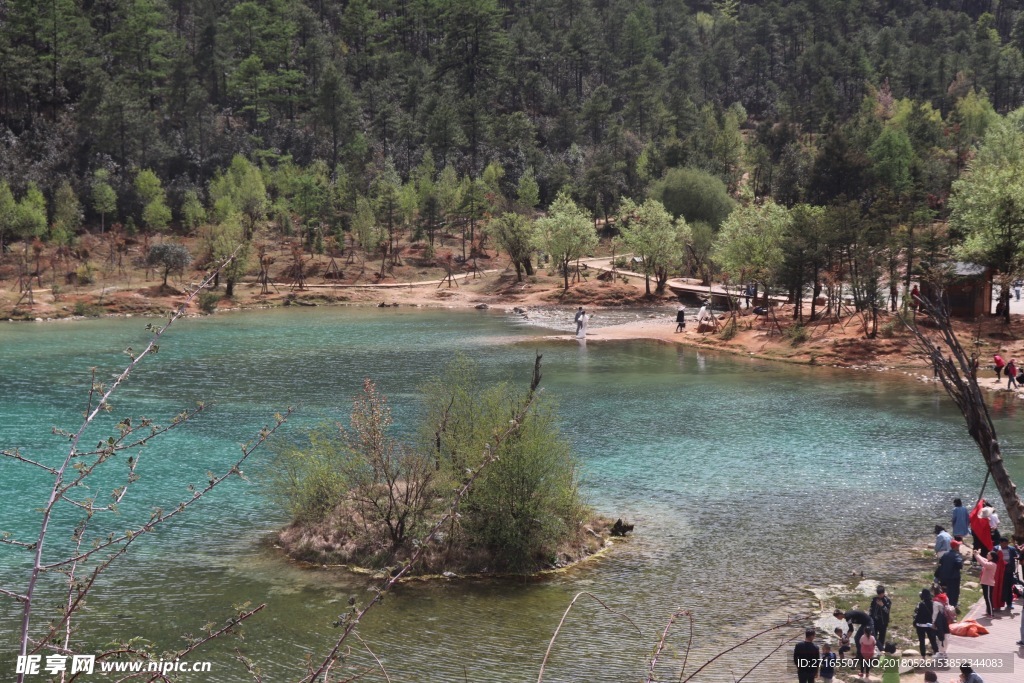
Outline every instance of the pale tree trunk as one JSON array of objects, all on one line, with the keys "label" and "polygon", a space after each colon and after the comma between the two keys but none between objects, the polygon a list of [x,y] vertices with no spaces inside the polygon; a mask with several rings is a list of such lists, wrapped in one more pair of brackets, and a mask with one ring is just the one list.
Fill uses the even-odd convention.
[{"label": "pale tree trunk", "polygon": [[929,358],[936,374],[948,394],[963,414],[969,433],[978,446],[985,463],[1014,527],[1014,535],[1019,539],[1024,539],[1024,505],[1006,469],[994,426],[983,394],[977,382],[978,357],[966,353],[954,331],[948,314],[941,302],[918,297],[921,311],[932,318],[937,326],[941,344],[951,354],[944,357],[944,349],[911,319],[902,318],[905,323]]}]

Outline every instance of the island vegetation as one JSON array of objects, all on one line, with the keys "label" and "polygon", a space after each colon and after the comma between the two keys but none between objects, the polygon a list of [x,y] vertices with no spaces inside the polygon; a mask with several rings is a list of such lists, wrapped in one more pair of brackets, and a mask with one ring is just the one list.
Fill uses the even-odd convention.
[{"label": "island vegetation", "polygon": [[[409,574],[469,573],[525,573],[566,566],[603,548],[612,525],[583,504],[578,487],[577,463],[568,440],[560,434],[553,409],[538,397],[523,411],[529,393],[508,382],[484,384],[474,363],[460,357],[423,388],[424,411],[414,437],[404,443],[392,435],[392,419],[387,399],[368,378],[353,403],[349,427],[326,423],[305,433],[301,442],[279,445],[270,467],[270,487],[294,519],[275,539],[290,557],[318,564],[342,564],[377,570],[405,564],[421,546],[427,531],[451,504],[452,492],[465,485],[474,472],[481,471],[454,514]],[[494,436],[513,422],[522,414],[511,437],[495,445]]]}]

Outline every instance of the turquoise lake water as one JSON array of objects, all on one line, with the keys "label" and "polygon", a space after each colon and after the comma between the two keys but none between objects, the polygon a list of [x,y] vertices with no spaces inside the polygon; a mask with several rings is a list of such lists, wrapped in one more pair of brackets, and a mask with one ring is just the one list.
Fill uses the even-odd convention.
[{"label": "turquoise lake water", "polygon": [[[599,512],[636,523],[633,540],[567,575],[545,580],[447,582],[401,586],[360,630],[395,681],[536,681],[547,642],[574,594],[585,589],[635,620],[643,635],[592,601],[580,601],[563,629],[545,674],[545,681],[637,681],[670,613],[679,607],[694,610],[697,655],[711,653],[806,606],[805,586],[844,581],[853,571],[886,578],[885,553],[929,536],[934,523],[945,521],[952,497],[974,498],[984,475],[982,460],[947,398],[937,388],[909,380],[823,368],[796,367],[643,342],[578,345],[544,338],[549,332],[495,312],[336,308],[239,313],[179,321],[165,337],[159,354],[132,376],[106,425],[129,415],[166,419],[199,400],[211,403],[210,411],[142,452],[141,481],[106,528],[123,529],[156,506],[168,509],[189,495],[184,487],[228,466],[239,448],[280,409],[298,408],[284,435],[325,418],[346,417],[363,377],[372,377],[391,402],[398,428],[408,424],[418,409],[418,386],[461,350],[480,362],[488,377],[528,381],[535,349],[544,353],[544,383],[581,462],[585,496]],[[230,615],[234,603],[269,604],[246,628],[246,639],[213,646],[214,674],[185,680],[251,681],[229,655],[237,647],[255,660],[269,682],[294,680],[307,655],[322,653],[337,634],[331,626],[351,595],[366,596],[367,581],[345,574],[297,569],[259,543],[286,520],[261,487],[267,457],[258,453],[245,470],[249,481],[232,480],[171,526],[137,546],[99,585],[79,639],[95,645],[138,634],[169,650],[181,646],[180,635]],[[0,445],[50,463],[60,457],[63,442],[49,427],[75,427],[84,407],[91,366],[105,382],[125,360],[124,347],[143,348],[147,321],[135,318],[0,326]],[[0,530],[27,537],[47,496],[46,480],[21,464],[0,462]],[[1013,476],[1024,480],[1024,412],[1016,402],[995,396],[993,411]],[[699,680],[729,681],[779,643],[775,640],[722,663]],[[0,586],[15,588],[28,561],[18,550],[0,546]],[[7,603],[0,605],[0,669],[9,664],[17,616]],[[686,626],[680,626],[662,671],[678,670]],[[64,515],[53,543],[66,543],[75,516]],[[117,480],[110,478],[92,492],[101,501]]]}]

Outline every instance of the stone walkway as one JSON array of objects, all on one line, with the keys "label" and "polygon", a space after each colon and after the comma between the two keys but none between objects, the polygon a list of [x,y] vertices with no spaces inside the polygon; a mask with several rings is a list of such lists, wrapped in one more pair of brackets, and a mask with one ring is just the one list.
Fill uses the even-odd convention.
[{"label": "stone walkway", "polygon": [[[1005,664],[1000,671],[987,670],[979,666],[975,668],[985,683],[1019,683],[1024,680],[1024,648],[1015,644],[1021,637],[1020,627],[1022,606],[1020,600],[1014,603],[1012,615],[1004,610],[997,613],[997,617],[991,618],[984,616],[984,601],[976,604],[970,609],[966,618],[972,618],[990,630],[989,634],[975,638],[951,636],[947,649],[950,658],[988,659],[1001,658]],[[939,674],[940,683],[958,680],[959,670],[953,667]]]}]

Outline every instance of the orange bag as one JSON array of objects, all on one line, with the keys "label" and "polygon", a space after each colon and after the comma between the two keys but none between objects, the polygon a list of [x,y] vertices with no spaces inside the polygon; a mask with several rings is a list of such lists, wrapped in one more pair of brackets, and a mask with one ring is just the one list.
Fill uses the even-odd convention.
[{"label": "orange bag", "polygon": [[990,633],[988,629],[981,625],[972,619],[949,625],[950,634],[962,637],[976,637]]}]

